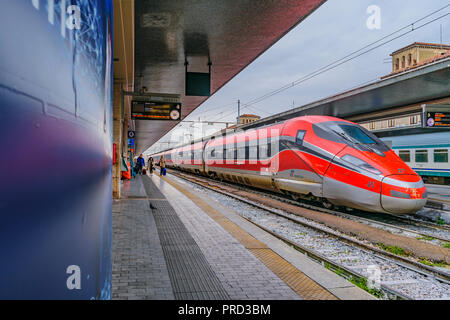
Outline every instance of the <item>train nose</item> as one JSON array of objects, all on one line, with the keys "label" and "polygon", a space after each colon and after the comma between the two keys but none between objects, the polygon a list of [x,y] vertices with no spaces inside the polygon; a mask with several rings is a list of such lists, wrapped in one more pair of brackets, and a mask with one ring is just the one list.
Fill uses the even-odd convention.
[{"label": "train nose", "polygon": [[399,214],[412,214],[424,207],[427,201],[427,192],[424,184],[419,175],[391,175],[383,178],[382,182],[381,199],[381,204],[384,210],[390,213]]}]

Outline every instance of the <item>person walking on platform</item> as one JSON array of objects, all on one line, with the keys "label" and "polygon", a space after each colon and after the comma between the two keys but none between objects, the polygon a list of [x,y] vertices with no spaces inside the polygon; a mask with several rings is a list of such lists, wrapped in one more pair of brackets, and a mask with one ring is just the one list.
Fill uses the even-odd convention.
[{"label": "person walking on platform", "polygon": [[147,164],[148,165],[148,169],[151,175],[153,173],[154,167],[154,161],[152,157],[149,157]]},{"label": "person walking on platform", "polygon": [[160,175],[166,175],[166,166],[165,159],[164,155],[162,155],[159,162],[160,170]]},{"label": "person walking on platform", "polygon": [[137,173],[140,173],[141,175],[143,174],[142,171],[143,167],[144,169],[145,163],[145,162],[142,154],[140,154],[140,155],[137,159]]}]

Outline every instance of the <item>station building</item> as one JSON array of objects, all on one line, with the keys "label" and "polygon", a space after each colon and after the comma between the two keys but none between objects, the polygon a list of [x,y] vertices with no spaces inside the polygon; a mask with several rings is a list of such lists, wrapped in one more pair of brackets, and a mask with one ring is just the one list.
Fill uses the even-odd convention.
[{"label": "station building", "polygon": [[448,56],[450,53],[450,46],[448,45],[428,43],[419,42],[415,42],[407,46],[397,50],[390,54],[392,58],[392,72],[390,75],[408,70],[408,69],[415,68],[419,66],[424,65],[442,57],[443,56]]},{"label": "station building", "polygon": [[237,118],[238,124],[239,125],[251,123],[260,119],[262,117],[252,114],[244,114]]}]

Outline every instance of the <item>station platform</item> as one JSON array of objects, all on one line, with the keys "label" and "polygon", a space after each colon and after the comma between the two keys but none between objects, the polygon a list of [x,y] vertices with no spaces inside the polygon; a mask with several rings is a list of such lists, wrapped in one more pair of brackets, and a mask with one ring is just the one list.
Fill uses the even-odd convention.
[{"label": "station platform", "polygon": [[426,184],[426,187],[429,195],[429,199],[433,201],[441,203],[444,207],[444,209],[450,211],[450,186],[444,185]]},{"label": "station platform", "polygon": [[450,224],[450,186],[445,185],[425,184],[428,194],[428,199],[427,206],[417,213],[422,218],[435,222],[439,219],[443,220],[445,223]]},{"label": "station platform", "polygon": [[150,176],[137,176],[134,180],[123,182],[121,199],[113,201],[113,250],[112,299],[205,300],[327,300],[375,299],[373,296],[311,260],[301,253],[244,219],[237,213],[205,195],[194,194],[187,184],[180,183],[169,174],[164,177],[154,174]]}]

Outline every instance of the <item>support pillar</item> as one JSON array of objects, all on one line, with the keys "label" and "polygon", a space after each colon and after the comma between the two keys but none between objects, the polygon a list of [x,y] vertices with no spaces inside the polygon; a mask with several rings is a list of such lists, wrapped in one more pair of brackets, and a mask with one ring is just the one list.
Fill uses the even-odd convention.
[{"label": "support pillar", "polygon": [[124,129],[123,120],[123,110],[122,87],[122,83],[118,82],[114,82],[113,101],[113,141],[116,145],[116,162],[113,166],[113,198],[116,199],[120,198],[120,186],[122,153],[123,151],[123,127]]}]

